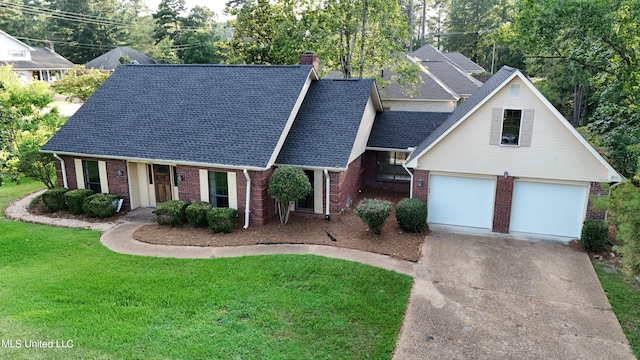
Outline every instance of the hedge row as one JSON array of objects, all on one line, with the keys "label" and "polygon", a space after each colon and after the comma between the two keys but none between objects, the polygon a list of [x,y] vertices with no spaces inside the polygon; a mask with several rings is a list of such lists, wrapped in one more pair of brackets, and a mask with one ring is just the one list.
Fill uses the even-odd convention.
[{"label": "hedge row", "polygon": [[[427,220],[427,207],[426,203],[418,199],[404,199],[398,203],[396,210],[396,219],[399,226],[404,230],[410,232],[421,232],[425,225]],[[358,205],[353,212],[358,216],[369,226],[373,233],[380,234],[383,226],[393,207],[391,202],[378,199],[364,199]]]},{"label": "hedge row", "polygon": [[193,227],[203,227],[208,226],[215,232],[230,233],[233,229],[236,222],[237,214],[237,210],[229,208],[213,208],[211,204],[207,202],[201,201],[194,202],[190,204],[180,200],[169,200],[158,205],[155,211],[157,218],[157,222],[161,225],[170,225],[174,226],[188,222]]},{"label": "hedge row", "polygon": [[117,211],[119,201],[122,197],[118,195],[110,194],[95,194],[91,189],[78,189],[69,191],[67,188],[55,188],[46,191],[41,197],[42,202],[49,212],[54,212],[67,209],[74,214],[86,214],[91,217],[104,218],[115,215]]}]

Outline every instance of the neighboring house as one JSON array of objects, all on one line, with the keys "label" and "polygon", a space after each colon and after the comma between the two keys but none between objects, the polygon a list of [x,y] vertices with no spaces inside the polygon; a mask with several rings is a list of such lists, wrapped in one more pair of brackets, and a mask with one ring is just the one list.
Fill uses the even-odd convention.
[{"label": "neighboring house", "polygon": [[467,57],[462,54],[458,52],[445,52],[444,55],[447,58],[452,62],[465,71],[470,74],[480,74],[486,72],[486,70],[476,63]]},{"label": "neighboring house", "polygon": [[518,69],[504,67],[466,101],[461,104],[442,125],[432,132],[411,154],[404,165],[413,171],[411,191],[414,197],[427,201],[429,208],[428,222],[435,226],[440,225],[481,229],[492,232],[559,236],[567,239],[579,237],[583,220],[587,217],[603,217],[602,213],[593,210],[589,195],[602,193],[600,182],[618,182],[623,179],[566,120]]},{"label": "neighboring house", "polygon": [[[122,65],[114,73],[43,148],[57,157],[58,184],[70,188],[86,188],[123,195],[125,209],[151,207],[170,199],[209,201],[216,206],[237,208],[247,225],[264,223],[276,216],[275,201],[267,196],[268,181],[275,167],[282,165],[300,166],[308,176],[314,191],[296,204],[294,210],[334,219],[348,207],[366,185],[408,193],[429,203],[428,222],[433,226],[475,228],[487,232],[546,235],[568,239],[579,237],[584,217],[603,217],[603,213],[592,210],[589,194],[601,194],[600,182],[619,182],[623,178],[590,146],[519,70],[504,67],[452,113],[391,111],[383,109],[376,84],[370,79],[319,79],[312,65],[272,66],[244,65]],[[303,64],[315,63],[315,55],[310,60],[301,58]]]},{"label": "neighboring house", "polygon": [[85,68],[105,69],[103,70],[113,71],[121,64],[121,60],[129,59],[128,60],[130,64],[157,64],[158,62],[151,57],[128,47],[117,47],[92,60],[85,64]]},{"label": "neighboring house", "polygon": [[409,111],[445,112],[451,112],[462,102],[482,86],[482,82],[474,78],[466,68],[470,68],[474,73],[479,66],[461,54],[452,55],[458,62],[451,59],[431,45],[426,45],[407,55],[407,60],[419,67],[419,81],[414,84],[400,82],[397,75],[386,70],[382,72],[383,84],[379,87],[384,108],[388,110]]},{"label": "neighboring house", "polygon": [[376,113],[382,110],[374,80],[318,80],[316,71],[309,65],[282,66],[186,65],[122,65],[43,147],[43,151],[53,153],[62,160],[57,163],[59,184],[72,188],[91,188],[98,192],[108,192],[123,195],[126,208],[149,207],[170,199],[209,201],[217,207],[232,207],[245,214],[245,225],[261,224],[275,216],[275,202],[267,196],[268,181],[275,166],[289,164],[302,167],[311,179],[314,191],[310,196],[297,204],[296,210],[329,216],[336,215],[349,205],[363,186],[363,154]]},{"label": "neighboring house", "polygon": [[74,66],[74,64],[55,52],[52,43],[47,47],[31,47],[18,40],[5,32],[0,30],[0,65],[11,65],[13,69],[18,75],[23,83],[28,83],[34,80],[46,81],[50,84],[61,77]]}]

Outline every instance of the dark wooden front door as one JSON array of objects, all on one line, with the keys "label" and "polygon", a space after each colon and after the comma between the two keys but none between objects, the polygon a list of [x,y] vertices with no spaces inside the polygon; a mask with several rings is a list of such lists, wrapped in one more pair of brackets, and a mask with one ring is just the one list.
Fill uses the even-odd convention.
[{"label": "dark wooden front door", "polygon": [[168,200],[172,200],[171,184],[171,180],[170,167],[167,165],[154,165],[154,171],[156,198],[156,203],[161,203]]}]

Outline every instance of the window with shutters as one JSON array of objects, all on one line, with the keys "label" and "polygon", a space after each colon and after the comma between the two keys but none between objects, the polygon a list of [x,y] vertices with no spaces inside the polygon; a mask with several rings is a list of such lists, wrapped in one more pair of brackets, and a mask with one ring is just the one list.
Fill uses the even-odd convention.
[{"label": "window with shutters", "polygon": [[84,179],[85,187],[92,190],[96,193],[100,193],[102,192],[98,162],[98,161],[87,160],[83,160],[82,164],[84,172]]},{"label": "window with shutters", "polygon": [[523,147],[527,147],[531,146],[533,129],[534,109],[513,109],[493,108],[491,124],[490,141],[490,145],[516,146]]},{"label": "window with shutters", "polygon": [[503,115],[501,142],[502,145],[519,145],[520,132],[522,116],[522,110],[505,109]]}]

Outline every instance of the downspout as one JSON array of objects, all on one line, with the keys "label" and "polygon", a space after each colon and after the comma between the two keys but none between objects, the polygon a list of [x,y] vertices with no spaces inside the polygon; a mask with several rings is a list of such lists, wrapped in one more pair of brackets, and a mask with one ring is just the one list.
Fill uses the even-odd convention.
[{"label": "downspout", "polygon": [[63,186],[68,189],[68,183],[66,171],[65,161],[55,153],[53,153],[54,158],[60,161],[61,167],[62,176],[63,180]]},{"label": "downspout", "polygon": [[244,229],[248,229],[249,225],[250,203],[250,196],[251,180],[248,173],[247,169],[243,169],[243,171],[246,181],[246,189],[245,194],[246,192],[245,207],[245,222],[243,228]]},{"label": "downspout", "polygon": [[401,165],[410,176],[410,194],[409,198],[413,198],[413,185],[414,175],[406,166],[406,162]]},{"label": "downspout", "polygon": [[325,195],[325,218],[327,221],[330,220],[330,177],[327,169],[324,169],[325,181],[325,188],[326,186]]}]

